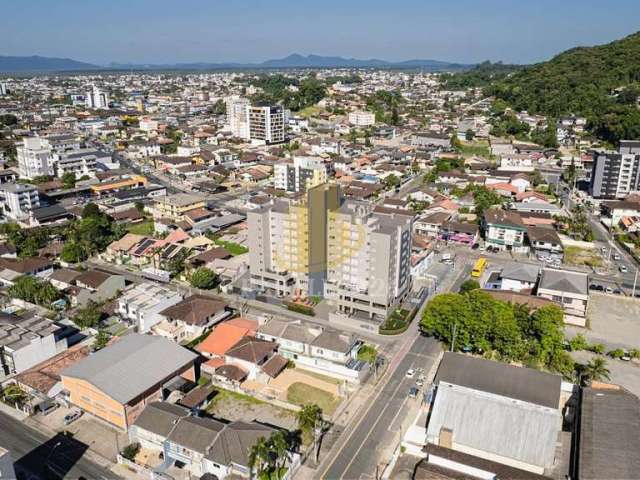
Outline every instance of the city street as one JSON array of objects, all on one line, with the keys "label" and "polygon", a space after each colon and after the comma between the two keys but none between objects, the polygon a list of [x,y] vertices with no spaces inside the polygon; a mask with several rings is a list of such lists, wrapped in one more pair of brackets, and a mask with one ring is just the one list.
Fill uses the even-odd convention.
[{"label": "city street", "polygon": [[342,447],[324,470],[319,472],[319,478],[330,479],[352,479],[367,476],[375,479],[376,467],[380,459],[380,449],[394,445],[400,440],[401,434],[400,426],[404,418],[403,406],[408,397],[409,389],[415,384],[415,379],[407,378],[405,373],[411,368],[422,368],[426,373],[430,370],[441,351],[441,346],[436,340],[417,335],[409,350],[399,363],[387,382],[372,401],[369,408],[363,415],[360,422],[341,442]]},{"label": "city street", "polygon": [[1,412],[0,415],[0,445],[9,450],[15,463],[16,473],[27,479],[55,479],[59,478],[90,479],[115,479],[119,477],[115,474],[84,457],[88,446],[62,434],[50,437]]}]

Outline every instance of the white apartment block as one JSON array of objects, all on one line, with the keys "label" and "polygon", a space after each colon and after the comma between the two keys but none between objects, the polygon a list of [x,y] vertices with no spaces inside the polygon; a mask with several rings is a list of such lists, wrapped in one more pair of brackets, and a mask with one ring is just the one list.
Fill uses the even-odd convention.
[{"label": "white apartment block", "polygon": [[54,169],[57,177],[61,177],[66,173],[73,173],[77,179],[85,176],[94,177],[97,169],[98,163],[107,163],[111,162],[111,156],[101,151],[90,149],[81,149],[76,151],[63,153],[54,155]]},{"label": "white apartment block", "polygon": [[303,192],[313,187],[327,182],[328,177],[326,164],[321,158],[301,156],[294,157],[293,162],[281,162],[274,165],[274,188],[291,192]]},{"label": "white apartment block", "polygon": [[85,99],[85,105],[87,108],[100,109],[108,109],[109,105],[109,96],[107,92],[104,92],[97,87],[93,85],[92,89],[87,92]]},{"label": "white apartment block", "polygon": [[373,126],[375,123],[375,116],[374,112],[360,111],[349,112],[348,119],[350,124],[357,127],[364,127]]},{"label": "white apartment block", "polygon": [[67,349],[67,338],[56,339],[56,335],[63,329],[50,320],[39,317],[32,318],[14,323],[8,323],[0,325],[0,371],[6,375],[22,372],[46,360]]},{"label": "white apartment block", "polygon": [[355,314],[373,318],[386,319],[391,312],[409,293],[411,285],[410,270],[412,216],[400,214],[385,214],[373,212],[373,206],[365,202],[345,201],[339,209],[328,212],[327,277],[325,284],[325,297],[340,312],[350,315]]},{"label": "white apartment block", "polygon": [[27,184],[21,184],[7,183],[0,185],[0,210],[3,216],[14,221],[25,221],[29,219],[29,214],[32,210],[40,207],[39,193],[35,186]]},{"label": "white apartment block", "polygon": [[182,300],[182,296],[178,293],[167,288],[153,283],[142,283],[129,290],[119,297],[117,312],[124,318],[135,323],[138,327],[138,333],[146,333],[155,325],[165,319],[160,312],[176,304]]},{"label": "white apartment block", "polygon": [[39,176],[52,176],[54,173],[53,164],[52,149],[51,145],[47,139],[40,137],[25,137],[22,144],[17,146],[17,158],[20,178],[32,179]]},{"label": "white apartment block", "polygon": [[226,122],[234,137],[249,140],[249,123],[247,114],[247,110],[250,106],[249,100],[245,98],[236,95],[226,98]]},{"label": "white apartment block", "polygon": [[7,88],[7,84],[3,82],[0,82],[0,96],[2,96],[7,95],[8,91]]},{"label": "white apartment block", "polygon": [[247,115],[249,126],[249,138],[252,142],[262,144],[270,144],[281,143],[285,141],[285,127],[284,108],[278,105],[273,106],[265,105],[260,106],[251,106],[247,107]]}]

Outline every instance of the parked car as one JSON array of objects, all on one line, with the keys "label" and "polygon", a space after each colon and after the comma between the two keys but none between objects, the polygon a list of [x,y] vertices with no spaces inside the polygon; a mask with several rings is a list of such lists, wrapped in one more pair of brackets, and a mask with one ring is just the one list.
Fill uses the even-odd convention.
[{"label": "parked car", "polygon": [[612,292],[613,294],[613,289],[610,287],[606,287],[605,289],[605,293],[611,294]]},{"label": "parked car", "polygon": [[613,259],[616,261],[620,260],[621,257],[620,256],[618,253],[614,253],[613,255]]},{"label": "parked car", "polygon": [[75,410],[70,413],[64,416],[63,423],[65,426],[71,424],[82,416],[83,412],[79,410]]},{"label": "parked car", "polygon": [[621,273],[627,273],[628,271],[628,267],[627,269],[626,265],[621,265],[620,264],[619,269]]},{"label": "parked car", "polygon": [[409,391],[409,397],[412,398],[416,398],[419,392],[419,391],[417,388],[413,387],[411,387]]},{"label": "parked car", "polygon": [[473,244],[471,248],[473,249],[471,250],[476,250],[481,246],[477,243]]},{"label": "parked car", "polygon": [[406,373],[406,377],[409,378],[413,378],[415,374],[415,370],[411,368]]}]

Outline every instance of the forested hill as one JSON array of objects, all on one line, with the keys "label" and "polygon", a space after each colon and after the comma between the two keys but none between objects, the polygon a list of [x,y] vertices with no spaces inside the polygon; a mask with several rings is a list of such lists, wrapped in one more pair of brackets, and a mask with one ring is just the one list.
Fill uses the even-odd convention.
[{"label": "forested hill", "polygon": [[586,116],[589,122],[589,129],[597,136],[614,144],[621,138],[640,139],[640,110],[637,105],[640,89],[640,32],[605,45],[575,48],[560,54],[548,61],[530,66],[492,82],[486,89],[487,93],[502,99],[515,109],[555,117],[570,114]]}]

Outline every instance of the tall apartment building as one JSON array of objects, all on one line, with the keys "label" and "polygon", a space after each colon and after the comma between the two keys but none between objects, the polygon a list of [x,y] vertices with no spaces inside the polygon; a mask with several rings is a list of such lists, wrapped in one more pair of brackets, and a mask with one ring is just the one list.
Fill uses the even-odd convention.
[{"label": "tall apartment building", "polygon": [[248,242],[250,257],[251,284],[258,289],[270,289],[280,296],[297,295],[322,295],[326,276],[327,211],[339,207],[340,195],[337,185],[324,184],[309,190],[305,196],[296,200],[277,199],[273,203],[248,212]]},{"label": "tall apartment building", "polygon": [[27,184],[5,183],[0,186],[0,214],[9,219],[15,221],[23,221],[28,219],[30,211],[40,207],[39,192],[35,186]]},{"label": "tall apartment building", "polygon": [[293,162],[281,162],[274,165],[274,188],[291,192],[304,192],[311,188],[321,184],[326,183],[328,177],[326,164],[322,159],[314,157],[294,157]]},{"label": "tall apartment building", "polygon": [[325,297],[338,311],[350,314],[358,314],[385,319],[398,304],[408,293],[411,286],[410,267],[412,216],[399,213],[388,214],[375,212],[371,203],[349,200],[342,203],[340,208],[329,212],[328,219],[327,263],[328,267],[327,278],[325,285]]},{"label": "tall apartment building", "polygon": [[259,105],[247,107],[247,116],[249,127],[249,137],[251,141],[269,144],[280,143],[285,141],[285,131],[284,110],[282,106],[276,105]]},{"label": "tall apartment building", "polygon": [[50,142],[46,139],[41,137],[25,137],[22,144],[17,146],[17,158],[20,177],[28,179],[32,179],[39,176],[50,176],[54,174],[53,164],[52,149]]},{"label": "tall apartment building", "polygon": [[0,82],[0,96],[2,96],[7,95],[8,91],[7,88],[7,84],[3,82]]},{"label": "tall apartment building", "polygon": [[386,318],[391,311],[408,293],[411,285],[410,274],[411,229],[412,217],[400,214],[384,214],[373,211],[373,205],[342,199],[337,185],[323,184],[308,190],[306,196],[297,200],[278,199],[256,210],[248,212],[251,285],[260,290],[270,289],[280,296],[297,296],[324,295],[339,311],[349,314],[362,314],[369,317]]},{"label": "tall apartment building", "polygon": [[88,91],[85,98],[85,104],[87,108],[102,109],[109,109],[109,94],[101,90],[94,85],[91,90]]},{"label": "tall apartment building", "polygon": [[640,141],[621,140],[618,151],[593,151],[594,159],[592,169],[590,185],[590,193],[594,198],[613,199],[624,198],[631,193],[640,190]]},{"label": "tall apartment building", "polygon": [[250,103],[248,99],[234,95],[226,99],[226,122],[234,137],[236,137],[247,140],[249,139],[249,125],[247,113],[247,109],[250,107]]}]

